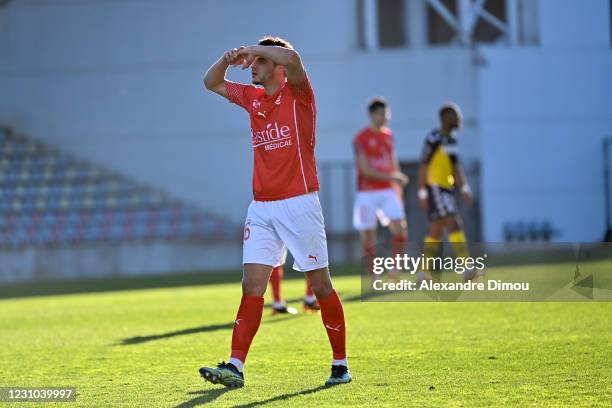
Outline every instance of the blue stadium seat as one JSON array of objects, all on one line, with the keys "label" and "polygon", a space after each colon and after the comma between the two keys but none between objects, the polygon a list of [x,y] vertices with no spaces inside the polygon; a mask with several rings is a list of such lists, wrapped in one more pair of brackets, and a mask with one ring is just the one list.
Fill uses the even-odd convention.
[{"label": "blue stadium seat", "polygon": [[161,193],[66,155],[36,141],[0,132],[0,247],[46,246],[51,245],[72,245],[84,242],[91,242],[154,239],[208,239],[216,237],[222,230],[233,231],[233,227],[225,220],[168,198]]}]

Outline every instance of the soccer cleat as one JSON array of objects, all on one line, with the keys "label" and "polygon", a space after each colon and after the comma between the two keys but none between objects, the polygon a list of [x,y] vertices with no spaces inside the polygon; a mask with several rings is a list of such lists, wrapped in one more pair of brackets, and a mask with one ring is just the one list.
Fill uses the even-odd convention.
[{"label": "soccer cleat", "polygon": [[288,307],[285,305],[281,305],[283,306],[273,306],[272,309],[272,315],[283,314],[295,315],[298,313],[296,309],[292,307]]},{"label": "soccer cleat", "polygon": [[331,371],[331,375],[327,381],[326,380],[325,386],[330,386],[348,383],[352,381],[352,377],[350,372],[346,366],[342,365],[332,365]]},{"label": "soccer cleat", "polygon": [[244,376],[233,364],[222,362],[217,364],[216,368],[203,367],[199,369],[200,375],[206,380],[214,384],[221,384],[229,388],[238,388],[244,386]]},{"label": "soccer cleat", "polygon": [[304,312],[307,313],[316,313],[320,310],[320,306],[317,300],[316,299],[311,301],[304,299],[303,306]]}]

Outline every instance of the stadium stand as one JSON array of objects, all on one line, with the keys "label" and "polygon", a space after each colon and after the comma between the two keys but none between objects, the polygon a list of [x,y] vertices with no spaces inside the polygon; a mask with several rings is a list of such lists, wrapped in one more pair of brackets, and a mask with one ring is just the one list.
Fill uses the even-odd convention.
[{"label": "stadium stand", "polygon": [[10,130],[2,129],[0,133],[0,249],[75,245],[98,242],[111,242],[163,240],[213,240],[234,239],[240,236],[240,227],[219,216],[211,214],[172,198],[168,195],[123,176],[65,154],[39,141],[13,134]]}]

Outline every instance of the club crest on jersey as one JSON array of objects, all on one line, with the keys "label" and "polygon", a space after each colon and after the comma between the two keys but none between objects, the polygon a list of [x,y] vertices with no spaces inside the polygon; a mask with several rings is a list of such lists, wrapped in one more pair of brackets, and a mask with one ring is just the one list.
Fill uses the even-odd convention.
[{"label": "club crest on jersey", "polygon": [[259,109],[261,105],[261,103],[257,100],[253,100],[252,103],[253,108],[255,109]]},{"label": "club crest on jersey", "polygon": [[281,98],[282,94],[283,93],[279,94],[274,103],[277,105],[280,105],[281,103]]}]

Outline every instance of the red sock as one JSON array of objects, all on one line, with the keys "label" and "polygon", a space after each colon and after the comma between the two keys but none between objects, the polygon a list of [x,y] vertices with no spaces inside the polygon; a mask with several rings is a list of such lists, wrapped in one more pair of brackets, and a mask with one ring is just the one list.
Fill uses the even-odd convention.
[{"label": "red sock", "polygon": [[403,255],[405,250],[405,246],[408,238],[402,235],[394,235],[391,240],[392,248],[392,253],[394,257],[399,254],[399,255]]},{"label": "red sock", "polygon": [[314,293],[312,289],[312,287],[309,280],[307,278],[305,279],[306,283],[306,292],[305,296],[308,297],[314,297]]},{"label": "red sock", "polygon": [[346,352],[345,339],[346,333],[345,322],[342,304],[335,290],[323,299],[319,299],[322,320],[326,329],[329,340],[332,348],[334,360],[346,359]]},{"label": "red sock", "polygon": [[251,343],[259,327],[262,317],[264,302],[264,298],[259,296],[243,295],[239,309],[235,321],[232,337],[232,346],[231,357],[238,359],[245,362]]},{"label": "red sock", "polygon": [[362,250],[363,250],[363,267],[366,268],[367,275],[373,275],[373,267],[374,259],[376,256],[377,251],[376,250],[376,246],[372,244],[364,242]]},{"label": "red sock", "polygon": [[272,289],[273,298],[274,302],[280,303],[282,298],[281,295],[281,283],[283,276],[283,266],[279,266],[274,268],[273,269],[270,277],[270,281]]}]

